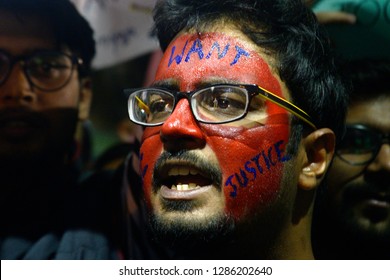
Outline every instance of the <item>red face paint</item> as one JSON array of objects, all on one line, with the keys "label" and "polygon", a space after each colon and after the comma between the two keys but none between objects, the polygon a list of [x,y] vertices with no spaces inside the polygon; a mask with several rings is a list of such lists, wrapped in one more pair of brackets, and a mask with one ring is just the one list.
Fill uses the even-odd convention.
[{"label": "red face paint", "polygon": [[[288,158],[285,151],[289,135],[289,118],[287,112],[279,106],[267,101],[267,122],[263,125],[258,124],[249,128],[230,124],[219,125],[198,123],[193,116],[187,100],[182,100],[177,104],[173,113],[162,126],[146,129],[141,150],[142,158],[141,167],[144,172],[144,187],[148,202],[154,207],[159,207],[155,203],[157,195],[152,192],[152,179],[154,165],[161,154],[168,146],[163,146],[163,141],[182,141],[183,138],[194,139],[196,143],[203,143],[196,147],[188,145],[188,149],[200,154],[211,162],[217,164],[222,174],[222,180],[221,193],[224,213],[237,220],[271,206],[279,194],[284,163]],[[164,55],[159,66],[156,77],[156,82],[169,81],[174,85],[178,86],[180,91],[189,91],[198,89],[200,84],[221,83],[233,83],[256,84],[284,98],[280,84],[271,71],[268,65],[255,49],[254,45],[243,39],[219,33],[208,33],[202,36],[187,34],[179,37],[169,46]]]}]

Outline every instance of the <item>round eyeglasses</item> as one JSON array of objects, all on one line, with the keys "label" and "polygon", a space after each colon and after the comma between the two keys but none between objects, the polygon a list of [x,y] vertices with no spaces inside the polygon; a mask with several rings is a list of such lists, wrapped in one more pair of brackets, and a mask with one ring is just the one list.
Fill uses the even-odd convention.
[{"label": "round eyeglasses", "polygon": [[377,130],[367,126],[360,124],[353,124],[351,125],[347,125],[345,135],[339,147],[336,152],[337,156],[342,160],[352,165],[367,165],[375,159],[379,152],[382,144],[386,143],[390,143],[390,133],[385,134]]},{"label": "round eyeglasses", "polygon": [[43,91],[53,91],[58,90],[66,85],[70,80],[76,64],[78,66],[82,65],[82,60],[78,57],[69,55],[59,51],[41,51],[25,56],[12,56],[3,51],[0,51],[0,85],[2,85],[7,79],[15,63],[20,62],[27,79],[32,86]]},{"label": "round eyeglasses", "polygon": [[144,126],[155,126],[162,125],[172,113],[179,100],[183,98],[187,99],[190,103],[192,112],[196,120],[203,123],[214,124],[223,124],[239,120],[245,117],[249,114],[254,114],[253,119],[258,119],[255,115],[266,111],[265,100],[268,100],[284,108],[316,130],[316,127],[310,116],[301,109],[288,101],[256,85],[250,84],[217,84],[194,91],[190,92],[172,92],[165,89],[158,88],[126,89],[125,94],[129,95],[128,102],[128,112],[131,121]]}]

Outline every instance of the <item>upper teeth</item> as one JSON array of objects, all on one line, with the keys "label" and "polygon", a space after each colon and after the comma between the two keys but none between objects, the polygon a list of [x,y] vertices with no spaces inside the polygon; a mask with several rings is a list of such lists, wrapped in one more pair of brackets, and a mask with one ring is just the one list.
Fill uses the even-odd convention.
[{"label": "upper teeth", "polygon": [[171,176],[176,176],[181,175],[185,176],[190,174],[193,175],[197,175],[198,173],[198,172],[195,168],[182,166],[179,167],[177,166],[172,168],[168,171],[168,175]]}]

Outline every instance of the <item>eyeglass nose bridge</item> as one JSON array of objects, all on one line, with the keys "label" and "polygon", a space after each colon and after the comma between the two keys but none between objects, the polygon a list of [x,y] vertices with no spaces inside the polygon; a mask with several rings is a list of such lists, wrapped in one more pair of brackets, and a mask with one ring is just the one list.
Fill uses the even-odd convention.
[{"label": "eyeglass nose bridge", "polygon": [[381,145],[386,144],[390,144],[390,133],[385,133],[381,134]]},{"label": "eyeglass nose bridge", "polygon": [[196,115],[195,115],[193,110],[192,105],[191,99],[192,97],[196,92],[197,91],[192,91],[182,92],[178,91],[173,93],[174,101],[174,105],[172,109],[172,113],[171,114],[173,113],[177,105],[181,99],[185,99],[188,101],[190,108],[191,112],[195,119],[197,119]]},{"label": "eyeglass nose bridge", "polygon": [[187,99],[190,104],[191,104],[191,98],[196,91],[192,91],[182,92],[179,91],[174,93],[173,94],[175,101],[175,105],[182,99]]},{"label": "eyeglass nose bridge", "polygon": [[372,158],[364,164],[367,166],[372,163],[375,159],[376,158],[377,158],[382,146],[382,145],[386,144],[390,144],[390,133],[378,133],[380,138],[380,142],[378,142],[378,144],[372,155]]}]

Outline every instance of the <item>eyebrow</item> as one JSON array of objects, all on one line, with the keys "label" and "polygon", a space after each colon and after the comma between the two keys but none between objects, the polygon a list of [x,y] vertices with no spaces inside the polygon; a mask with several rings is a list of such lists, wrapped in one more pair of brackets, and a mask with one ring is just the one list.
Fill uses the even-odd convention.
[{"label": "eyebrow", "polygon": [[[232,80],[226,79],[219,77],[214,77],[216,78],[211,78],[206,80],[195,83],[194,87],[196,91],[196,89],[200,89],[218,84],[241,84],[242,82],[236,80]],[[150,87],[154,87],[163,88],[169,90],[180,91],[179,81],[172,79],[166,79],[168,80],[163,80],[154,82]]]},{"label": "eyebrow", "polygon": [[178,91],[179,89],[179,85],[177,81],[173,79],[170,79],[166,80],[156,81],[151,84],[150,87],[164,88],[165,89],[176,90]]}]

